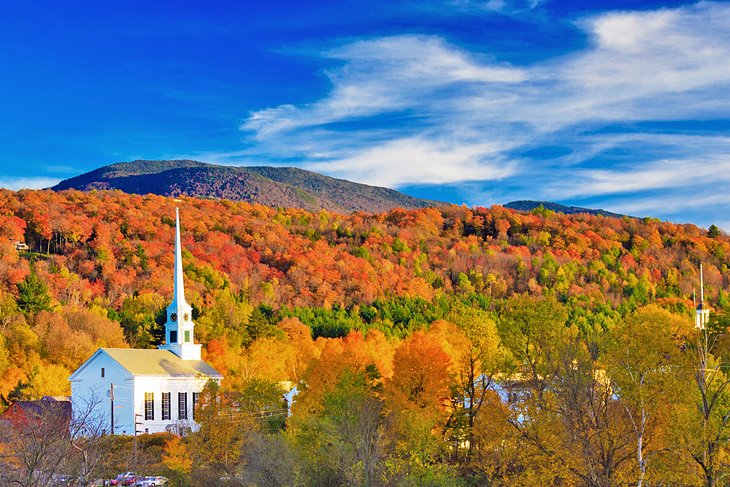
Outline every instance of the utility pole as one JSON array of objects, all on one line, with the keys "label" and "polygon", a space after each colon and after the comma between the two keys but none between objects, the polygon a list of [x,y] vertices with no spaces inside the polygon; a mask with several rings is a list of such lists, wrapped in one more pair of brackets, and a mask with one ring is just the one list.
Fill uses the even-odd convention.
[{"label": "utility pole", "polygon": [[114,384],[110,382],[110,388],[109,393],[111,409],[111,434],[113,435],[115,434],[114,411]]},{"label": "utility pole", "polygon": [[135,414],[134,437],[134,472],[138,474],[138,456],[137,439],[137,435],[143,431],[137,429],[137,427],[143,425],[143,421],[138,421],[142,419],[142,414],[137,413]]}]

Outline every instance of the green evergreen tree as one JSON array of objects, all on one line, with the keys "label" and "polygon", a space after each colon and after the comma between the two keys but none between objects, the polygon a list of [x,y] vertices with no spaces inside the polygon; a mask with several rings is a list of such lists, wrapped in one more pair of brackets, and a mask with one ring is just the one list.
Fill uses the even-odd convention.
[{"label": "green evergreen tree", "polygon": [[140,262],[140,266],[144,271],[148,271],[149,269],[148,257],[146,254],[144,247],[140,244],[138,244],[135,251],[135,255],[139,258]]},{"label": "green evergreen tree", "polygon": [[707,236],[711,238],[715,238],[719,236],[720,234],[720,230],[716,225],[712,224],[708,229],[707,234]]},{"label": "green evergreen tree", "polygon": [[51,297],[49,293],[47,285],[40,278],[31,265],[31,272],[25,279],[17,284],[18,296],[17,302],[19,307],[24,313],[33,315],[41,311],[51,309]]}]

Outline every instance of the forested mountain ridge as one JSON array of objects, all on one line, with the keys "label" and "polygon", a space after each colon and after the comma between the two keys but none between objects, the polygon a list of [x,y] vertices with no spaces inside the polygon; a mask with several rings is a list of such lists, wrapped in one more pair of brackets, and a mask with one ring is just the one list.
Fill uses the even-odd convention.
[{"label": "forested mountain ridge", "polygon": [[627,215],[615,213],[600,209],[595,209],[573,206],[564,205],[557,203],[546,201],[522,200],[517,200],[504,204],[504,207],[516,210],[525,211],[530,211],[540,207],[542,207],[548,210],[568,214],[585,213],[610,217],[622,218]]},{"label": "forested mountain ridge", "polygon": [[103,190],[116,189],[129,193],[140,194],[148,193],[176,197],[181,195],[204,198],[221,198],[262,204],[274,207],[297,207],[313,211],[323,209],[348,213],[355,211],[382,212],[396,207],[419,208],[436,205],[442,203],[415,198],[391,189],[366,185],[329,177],[313,172],[292,167],[252,166],[239,167],[215,165],[191,160],[174,160],[156,161],[140,160],[112,164],[60,182],[51,189]]},{"label": "forested mountain ridge", "polygon": [[[713,356],[699,368],[727,366],[730,350],[727,328],[730,238],[722,233],[650,219],[616,218],[588,214],[566,215],[541,208],[525,213],[498,206],[471,209],[456,206],[353,214],[278,208],[235,201],[128,194],[117,191],[0,191],[0,395],[4,401],[68,393],[68,375],[100,346],[152,347],[159,343],[172,288],[175,206],[180,206],[186,297],[193,307],[196,340],[203,344],[204,358],[224,374],[223,390],[255,412],[278,407],[280,380],[302,385],[284,435],[270,431],[226,403],[210,402],[217,409],[200,416],[203,427],[227,434],[204,434],[167,443],[168,468],[175,473],[172,451],[189,451],[193,468],[176,472],[197,485],[209,485],[221,478],[219,451],[236,452],[227,462],[225,474],[258,475],[273,471],[305,476],[308,485],[365,485],[363,469],[395,486],[404,479],[436,479],[446,485],[614,485],[636,481],[638,450],[650,457],[646,476],[669,484],[700,485],[702,471],[695,460],[727,453],[727,426],[719,408],[703,416],[695,359],[692,291],[699,288],[699,263],[704,265],[706,303],[712,306]],[[705,380],[705,394],[718,392],[718,408],[730,403],[722,372]],[[518,392],[510,403],[500,400],[496,380],[521,376]],[[648,417],[640,450],[630,421],[644,413]],[[13,243],[23,239],[34,251],[18,252]],[[647,381],[631,383],[638,365]],[[364,466],[356,445],[371,455]],[[598,467],[605,477],[589,482]]]}]

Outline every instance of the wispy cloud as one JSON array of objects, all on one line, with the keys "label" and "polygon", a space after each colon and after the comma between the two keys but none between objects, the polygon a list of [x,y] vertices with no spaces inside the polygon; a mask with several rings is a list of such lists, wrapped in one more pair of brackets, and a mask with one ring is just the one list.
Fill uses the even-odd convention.
[{"label": "wispy cloud", "polygon": [[[497,148],[489,144],[459,145],[455,146],[450,142],[415,139],[400,139],[363,151],[352,157],[335,161],[307,164],[306,167],[315,171],[325,171],[332,175],[364,181],[377,185],[389,187],[396,187],[406,184],[439,184],[463,181],[466,173],[471,179],[484,180],[500,179],[516,173],[516,163],[509,161],[494,162],[500,158]],[[484,161],[486,154],[493,154],[491,160]]]},{"label": "wispy cloud", "polygon": [[[443,8],[444,3],[447,8],[459,11],[476,12],[495,12],[500,14],[513,15],[530,11],[545,3],[546,0],[454,0],[445,2],[430,2],[436,4]],[[422,7],[423,3],[430,4],[427,1],[418,2]],[[433,4],[431,8],[436,8]]]},{"label": "wispy cloud", "polygon": [[56,178],[40,177],[19,177],[17,178],[9,177],[0,178],[0,188],[11,189],[9,190],[32,189],[42,189],[51,187],[59,183],[61,180]]},{"label": "wispy cloud", "polygon": [[[631,214],[636,216],[653,215],[662,213],[668,215],[677,215],[688,212],[688,210],[695,210],[713,206],[720,207],[727,207],[730,203],[730,194],[719,192],[706,193],[698,190],[693,194],[675,190],[663,190],[644,196],[633,196],[612,204],[612,209],[618,212]],[[730,225],[722,228],[730,229]],[[712,217],[707,221],[713,221]]]},{"label": "wispy cloud", "polygon": [[670,160],[654,161],[637,169],[622,170],[620,169],[583,171],[577,175],[582,179],[582,183],[579,187],[562,188],[563,193],[568,197],[623,193],[627,193],[644,190],[693,187],[697,189],[704,189],[710,181],[714,184],[730,183],[730,158],[718,156],[712,160]]},{"label": "wispy cloud", "polygon": [[439,38],[420,36],[401,36],[363,41],[359,41],[325,53],[325,57],[346,62],[345,66],[327,73],[333,87],[332,92],[324,99],[308,106],[285,105],[252,113],[241,128],[255,132],[258,138],[265,138],[286,131],[406,110],[423,110],[430,100],[447,99],[460,95],[447,93],[477,83],[501,83],[510,84],[524,80],[525,74],[522,69],[478,63],[469,53],[454,48]]},{"label": "wispy cloud", "polygon": [[[590,39],[587,48],[525,67],[496,62],[488,47],[469,51],[436,36],[406,35],[355,41],[323,53],[323,57],[337,65],[325,73],[333,86],[325,97],[306,105],[281,105],[252,113],[240,127],[253,137],[251,152],[263,151],[275,157],[299,158],[312,169],[363,182],[393,186],[509,179],[535,185],[534,192],[544,198],[561,199],[672,188],[679,195],[696,190],[696,177],[730,182],[727,138],[709,135],[685,148],[679,134],[656,134],[633,127],[601,132],[603,128],[642,122],[728,119],[730,107],[730,5],[704,2],[680,8],[637,12],[609,12],[575,21]],[[565,147],[568,154],[546,162],[514,154],[547,146]],[[631,152],[616,162],[611,152]],[[490,1],[479,5],[496,10],[499,2]],[[539,2],[522,2],[528,7]]]},{"label": "wispy cloud", "polygon": [[631,135],[613,136],[607,140],[615,143],[603,145],[599,142],[595,142],[596,146],[606,149],[619,146],[634,148],[640,153],[640,147],[652,143],[654,151],[672,154],[672,157],[645,161],[639,164],[633,161],[614,164],[610,167],[597,169],[576,169],[571,172],[572,179],[568,181],[557,178],[546,185],[545,191],[549,193],[559,193],[568,198],[629,193],[645,190],[689,188],[695,190],[703,188],[711,181],[713,185],[730,183],[730,137],[718,136],[659,135]]}]

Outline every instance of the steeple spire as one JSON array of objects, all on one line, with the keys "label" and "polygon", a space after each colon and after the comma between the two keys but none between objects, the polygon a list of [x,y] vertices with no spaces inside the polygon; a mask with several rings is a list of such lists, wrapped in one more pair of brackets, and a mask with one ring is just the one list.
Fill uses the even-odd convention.
[{"label": "steeple spire", "polygon": [[179,211],[176,207],[175,249],[174,264],[173,298],[167,309],[167,321],[165,325],[165,331],[166,343],[158,348],[168,350],[174,353],[184,360],[201,360],[201,344],[194,344],[194,324],[192,320],[192,307],[185,301],[184,288],[184,277],[182,261],[182,251],[181,244]]},{"label": "steeple spire", "polygon": [[187,307],[188,305],[185,299],[184,292],[183,269],[182,263],[181,248],[179,213],[179,209],[176,207],[176,218],[175,241],[175,254],[174,263],[175,267],[174,274],[174,295],[171,307],[177,304],[179,304]]}]

